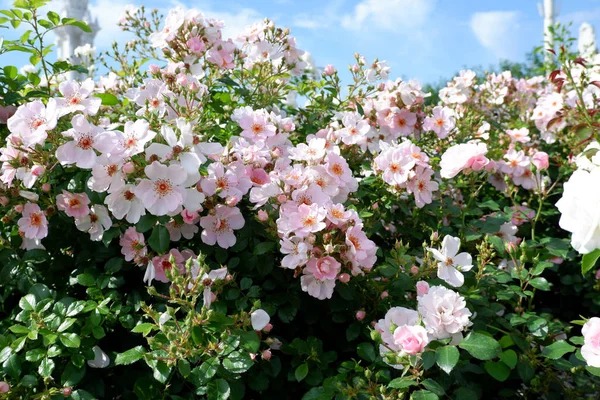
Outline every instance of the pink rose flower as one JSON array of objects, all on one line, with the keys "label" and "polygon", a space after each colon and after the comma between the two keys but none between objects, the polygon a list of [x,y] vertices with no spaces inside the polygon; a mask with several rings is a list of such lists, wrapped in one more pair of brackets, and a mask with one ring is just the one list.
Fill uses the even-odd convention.
[{"label": "pink rose flower", "polygon": [[535,153],[532,159],[533,164],[539,169],[542,170],[547,169],[549,166],[549,157],[547,153],[543,152],[540,151]]},{"label": "pink rose flower", "polygon": [[596,317],[593,317],[586,322],[582,329],[582,333],[584,337],[584,344],[581,349],[581,354],[589,366],[596,367],[600,367],[600,318]]},{"label": "pink rose flower", "polygon": [[428,343],[427,331],[421,326],[416,326],[404,325],[396,328],[393,334],[394,343],[400,348],[401,353],[412,355],[415,355],[423,352],[425,347]]},{"label": "pink rose flower", "polygon": [[307,264],[306,270],[313,274],[317,279],[322,280],[334,280],[339,272],[341,268],[341,264],[334,258],[330,256],[326,256],[318,259],[313,257]]}]

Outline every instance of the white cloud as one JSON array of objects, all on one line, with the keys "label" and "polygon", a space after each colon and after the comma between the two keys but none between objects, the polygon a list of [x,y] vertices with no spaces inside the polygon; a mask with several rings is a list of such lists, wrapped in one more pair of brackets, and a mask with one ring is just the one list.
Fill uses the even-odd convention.
[{"label": "white cloud", "polygon": [[471,18],[470,25],[473,32],[480,44],[491,52],[498,58],[510,58],[518,55],[518,39],[521,14],[517,11],[492,11],[488,12],[478,12],[473,14]]},{"label": "white cloud", "polygon": [[364,0],[356,5],[353,12],[342,17],[341,23],[344,28],[354,30],[358,30],[364,27],[371,29],[380,29],[394,31],[403,31],[412,30],[420,27],[428,21],[435,8],[436,0]]}]

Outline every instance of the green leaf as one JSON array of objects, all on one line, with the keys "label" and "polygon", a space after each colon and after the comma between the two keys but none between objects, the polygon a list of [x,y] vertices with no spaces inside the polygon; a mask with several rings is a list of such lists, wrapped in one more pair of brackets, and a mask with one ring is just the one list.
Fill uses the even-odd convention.
[{"label": "green leaf", "polygon": [[[79,28],[83,31],[87,33],[91,33],[92,31],[88,24],[82,21],[74,20],[70,18],[64,18],[62,22],[67,25],[70,25],[75,26]],[[64,21],[67,20],[66,22]]]},{"label": "green leaf", "polygon": [[29,329],[28,327],[21,325],[14,325],[10,327],[9,326],[9,330],[14,333],[19,334],[28,334],[30,330]]},{"label": "green leaf", "polygon": [[54,24],[56,25],[60,24],[60,17],[56,12],[50,11],[47,14],[48,19]]},{"label": "green leaf", "polygon": [[262,242],[255,246],[254,250],[254,254],[257,255],[261,255],[266,253],[274,249],[275,247],[275,243],[273,242]]},{"label": "green leaf", "polygon": [[308,391],[302,398],[302,400],[328,400],[332,399],[334,395],[323,387],[314,387]]},{"label": "green leaf", "polygon": [[376,360],[376,353],[373,344],[368,342],[363,342],[357,346],[357,354],[362,358],[366,360],[366,361],[373,362]]},{"label": "green leaf", "polygon": [[3,68],[4,74],[5,76],[12,80],[16,78],[18,74],[18,69],[14,66],[6,66]]},{"label": "green leaf", "polygon": [[85,301],[80,300],[72,303],[67,307],[66,314],[67,317],[72,317],[82,312],[85,307],[86,303]]},{"label": "green leaf", "polygon": [[19,307],[24,310],[27,311],[34,311],[37,303],[35,296],[32,294],[28,294],[20,299],[19,303]]},{"label": "green leaf", "polygon": [[501,345],[494,339],[484,334],[476,332],[472,332],[460,342],[459,347],[465,350],[475,358],[482,360],[490,360],[497,356],[501,351]]},{"label": "green leaf", "polygon": [[132,332],[137,333],[141,333],[144,335],[142,336],[147,336],[151,331],[153,329],[154,325],[150,323],[142,323],[137,325],[130,331]]},{"label": "green leaf", "polygon": [[211,358],[206,360],[199,366],[193,369],[190,375],[189,380],[197,386],[202,386],[207,384],[216,373],[219,367],[219,358]]},{"label": "green leaf", "polygon": [[140,233],[144,233],[150,230],[157,222],[157,217],[153,215],[148,214],[143,216],[142,216],[136,225],[136,231]]},{"label": "green leaf", "polygon": [[561,340],[543,348],[542,355],[548,358],[556,360],[560,358],[564,355],[568,353],[572,352],[576,350],[576,348],[565,341]]},{"label": "green leaf", "polygon": [[77,280],[80,285],[88,287],[94,286],[96,282],[94,276],[88,273],[85,273],[77,275]]},{"label": "green leaf", "polygon": [[44,358],[40,364],[38,368],[38,373],[43,377],[49,377],[52,373],[55,367],[55,364],[53,360],[48,358]]},{"label": "green leaf", "polygon": [[445,391],[441,385],[432,379],[425,379],[421,384],[428,390],[432,392],[438,396],[443,396],[445,395]]},{"label": "green leaf", "polygon": [[543,291],[549,291],[550,289],[550,285],[548,281],[545,278],[541,277],[537,277],[529,281],[529,284],[535,288],[536,288]]},{"label": "green leaf", "polygon": [[500,360],[506,364],[506,365],[512,369],[514,369],[517,364],[518,360],[518,357],[515,351],[510,349],[503,352],[499,355]]},{"label": "green leaf", "polygon": [[117,105],[120,103],[118,98],[114,95],[110,93],[98,93],[94,95],[102,100],[102,105],[105,106],[112,106]]},{"label": "green leaf", "polygon": [[152,233],[148,241],[148,243],[153,250],[160,254],[164,253],[168,250],[170,242],[170,236],[168,231],[166,227],[161,225],[153,227]]},{"label": "green leaf", "polygon": [[163,361],[158,360],[160,361],[154,361],[153,372],[153,376],[158,382],[162,383],[166,383],[169,377],[171,372],[171,368]]},{"label": "green leaf", "polygon": [[4,363],[13,353],[13,351],[11,347],[9,346],[5,346],[0,353],[0,363]]},{"label": "green leaf", "polygon": [[219,379],[209,382],[207,396],[209,400],[224,400],[229,398],[231,390],[228,382],[223,379]]},{"label": "green leaf", "polygon": [[234,351],[228,357],[223,360],[223,367],[229,371],[233,373],[239,374],[245,372],[254,364],[248,354],[244,352]]},{"label": "green leaf", "polygon": [[115,365],[128,365],[133,363],[139,360],[143,357],[145,353],[145,349],[141,346],[137,346],[117,355],[115,359]]},{"label": "green leaf", "polygon": [[252,353],[257,353],[260,347],[260,339],[256,331],[252,330],[241,334],[241,342],[240,347]]},{"label": "green leaf", "polygon": [[403,389],[411,386],[415,386],[419,384],[412,378],[408,377],[403,377],[401,378],[397,378],[392,380],[388,385],[388,387],[396,389]]},{"label": "green leaf", "polygon": [[63,372],[61,379],[61,385],[66,386],[74,386],[78,384],[82,380],[85,375],[86,371],[86,365],[84,364],[82,368],[76,367],[73,363],[69,362]]},{"label": "green leaf", "polygon": [[295,377],[295,379],[299,382],[303,380],[307,375],[309,371],[309,368],[307,363],[303,363],[296,368],[294,373]]},{"label": "green leaf", "polygon": [[439,347],[436,351],[436,362],[439,367],[445,372],[449,374],[456,365],[459,359],[460,355],[458,349],[454,346],[445,346]]},{"label": "green leaf", "polygon": [[484,365],[485,370],[493,377],[497,380],[503,382],[509,377],[511,369],[503,362],[491,362],[487,361]]},{"label": "green leaf", "polygon": [[584,275],[590,270],[594,267],[597,261],[600,256],[600,249],[596,249],[590,253],[583,255],[582,260],[581,269],[582,271],[582,275]]},{"label": "green leaf", "polygon": [[67,318],[60,324],[57,330],[59,332],[64,332],[76,322],[76,319],[74,318]]},{"label": "green leaf", "polygon": [[72,348],[78,348],[80,345],[80,339],[78,335],[74,333],[64,333],[59,336],[60,341],[67,347]]},{"label": "green leaf", "polygon": [[413,392],[410,398],[412,400],[436,400],[440,398],[436,395],[437,394],[430,392],[432,391],[424,390],[421,390]]}]

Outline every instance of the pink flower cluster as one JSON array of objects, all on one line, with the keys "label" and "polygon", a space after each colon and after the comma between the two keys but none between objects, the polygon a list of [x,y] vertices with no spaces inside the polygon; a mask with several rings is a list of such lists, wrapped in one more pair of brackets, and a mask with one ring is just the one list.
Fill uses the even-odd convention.
[{"label": "pink flower cluster", "polygon": [[464,298],[457,293],[442,286],[429,287],[428,283],[420,280],[417,284],[417,293],[418,311],[413,310],[402,307],[393,307],[375,324],[374,328],[381,336],[380,352],[385,362],[394,367],[400,369],[409,362],[408,357],[423,353],[427,345],[434,340],[449,338],[453,338],[453,344],[458,343],[462,338],[462,334],[471,324],[469,318],[472,314],[466,306]]},{"label": "pink flower cluster", "polygon": [[374,168],[377,173],[381,174],[382,179],[395,190],[406,189],[409,194],[413,194],[417,207],[421,208],[426,204],[432,203],[432,193],[438,190],[439,184],[432,179],[433,171],[429,163],[429,157],[417,146],[409,140],[404,140],[399,144],[389,145],[382,142],[380,146],[382,150],[380,154],[374,159]]}]

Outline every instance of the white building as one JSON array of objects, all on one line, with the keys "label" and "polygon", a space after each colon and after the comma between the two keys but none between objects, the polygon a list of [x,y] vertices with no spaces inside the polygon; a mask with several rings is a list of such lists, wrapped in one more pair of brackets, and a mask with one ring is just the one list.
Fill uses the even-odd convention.
[{"label": "white building", "polygon": [[[55,29],[56,39],[57,56],[59,60],[70,60],[75,63],[79,61],[75,53],[75,49],[86,44],[93,45],[93,41],[96,34],[100,29],[97,18],[93,18],[88,7],[88,0],[56,0],[55,2],[58,14],[63,18],[73,18],[87,23],[91,29],[90,33],[85,32],[75,26],[67,26]],[[68,74],[68,79],[77,79],[78,73],[71,70]]]}]

